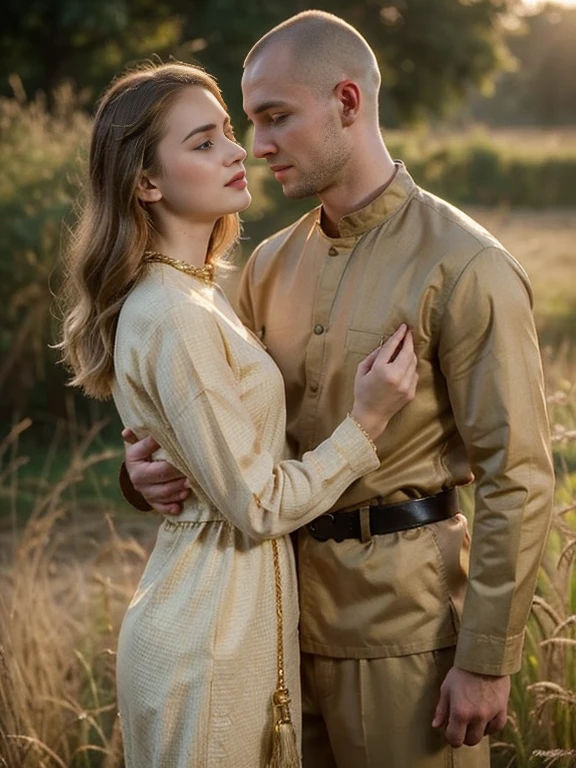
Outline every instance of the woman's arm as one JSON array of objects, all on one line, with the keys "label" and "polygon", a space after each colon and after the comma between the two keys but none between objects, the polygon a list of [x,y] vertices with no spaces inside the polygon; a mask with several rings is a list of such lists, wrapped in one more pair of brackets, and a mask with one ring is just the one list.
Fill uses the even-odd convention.
[{"label": "woman's arm", "polygon": [[[380,464],[372,443],[353,418],[346,418],[328,439],[303,456],[302,460],[274,462],[240,397],[234,373],[228,362],[229,351],[217,323],[209,312],[197,307],[192,313],[189,306],[181,305],[171,309],[139,355],[142,362],[141,377],[148,395],[163,418],[165,434],[157,437],[176,465],[233,524],[255,538],[280,536],[297,528],[329,509],[349,484]],[[403,356],[381,372],[375,363],[376,355],[366,364],[362,375],[373,379],[363,387],[369,395],[364,406],[355,410],[372,430],[380,419],[380,430],[393,413],[413,396],[415,360],[406,345]]]}]

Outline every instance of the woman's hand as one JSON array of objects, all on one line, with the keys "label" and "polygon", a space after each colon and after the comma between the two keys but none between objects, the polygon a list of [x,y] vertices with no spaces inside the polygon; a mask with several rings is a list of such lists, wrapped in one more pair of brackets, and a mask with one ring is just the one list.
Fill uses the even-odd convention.
[{"label": "woman's hand", "polygon": [[418,378],[417,369],[417,358],[414,351],[413,336],[407,325],[402,324],[396,331],[382,346],[375,350],[358,365],[354,386],[354,402],[351,415],[365,430],[374,441],[382,434],[393,415],[414,398]]}]

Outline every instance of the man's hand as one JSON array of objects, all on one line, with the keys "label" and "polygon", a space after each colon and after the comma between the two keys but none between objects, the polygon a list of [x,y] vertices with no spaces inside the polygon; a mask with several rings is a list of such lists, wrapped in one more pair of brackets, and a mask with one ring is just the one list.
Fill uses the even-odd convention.
[{"label": "man's hand", "polygon": [[486,735],[492,734],[504,727],[507,719],[507,704],[510,691],[510,676],[492,676],[473,673],[452,666],[440,688],[440,698],[432,723],[435,728],[445,726],[446,739],[451,746],[456,748],[463,745],[474,746]]},{"label": "man's hand", "polygon": [[182,502],[191,494],[186,478],[174,467],[166,461],[152,459],[152,454],[160,448],[159,444],[150,436],[138,441],[134,433],[129,429],[123,429],[122,438],[125,444],[125,465],[133,486],[158,513],[176,515],[182,511]]}]

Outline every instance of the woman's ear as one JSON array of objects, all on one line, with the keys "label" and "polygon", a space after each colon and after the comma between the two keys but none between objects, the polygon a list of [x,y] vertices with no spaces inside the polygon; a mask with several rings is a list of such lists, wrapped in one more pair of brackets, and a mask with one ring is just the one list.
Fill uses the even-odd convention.
[{"label": "woman's ear", "polygon": [[340,105],[341,114],[341,118],[343,126],[351,125],[355,121],[358,116],[362,98],[362,94],[360,88],[356,82],[351,80],[342,80],[335,88],[334,93]]},{"label": "woman's ear", "polygon": [[158,202],[162,198],[162,194],[160,190],[145,173],[143,173],[137,187],[137,196],[140,201],[146,203]]}]

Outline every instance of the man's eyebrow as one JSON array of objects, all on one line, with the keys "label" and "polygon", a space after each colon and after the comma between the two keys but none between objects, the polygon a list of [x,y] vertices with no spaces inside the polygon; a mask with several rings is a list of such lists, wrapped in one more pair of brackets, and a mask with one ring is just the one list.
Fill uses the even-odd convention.
[{"label": "man's eyebrow", "polygon": [[282,101],[276,100],[272,100],[270,101],[264,102],[256,107],[254,110],[254,114],[257,115],[270,109],[282,107],[286,107],[287,103]]},{"label": "man's eyebrow", "polygon": [[213,123],[204,125],[198,127],[189,132],[186,137],[182,140],[182,144],[191,137],[196,134],[216,129],[217,125]]}]

